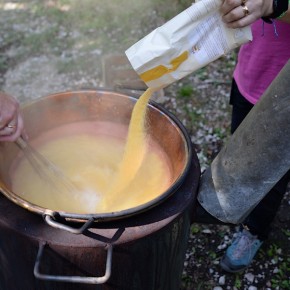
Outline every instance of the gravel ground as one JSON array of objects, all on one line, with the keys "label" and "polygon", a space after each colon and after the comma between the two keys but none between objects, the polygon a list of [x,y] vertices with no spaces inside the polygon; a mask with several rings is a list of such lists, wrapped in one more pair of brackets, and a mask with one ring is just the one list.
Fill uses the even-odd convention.
[{"label": "gravel ground", "polygon": [[[154,4],[152,10],[144,2],[143,17],[134,17],[134,11],[130,15],[130,31],[125,34],[112,17],[103,22],[93,14],[104,15],[117,7],[97,7],[87,0],[78,5],[69,5],[72,1],[31,1],[18,2],[0,1],[0,89],[14,95],[21,102],[27,102],[51,93],[84,88],[95,88],[104,86],[102,78],[102,60],[105,54],[115,52],[122,52],[137,40],[162,23],[169,17],[164,11],[166,3],[160,6],[159,11]],[[212,289],[216,290],[247,289],[251,290],[260,289],[270,290],[279,289],[290,289],[290,216],[289,212],[290,194],[288,191],[273,226],[273,230],[269,240],[265,242],[251,267],[242,273],[236,274],[228,274],[221,270],[218,264],[235,231],[235,226],[200,224],[193,224],[190,232],[184,268],[181,290]],[[202,171],[209,165],[229,136],[230,112],[228,101],[231,77],[236,58],[235,51],[184,79],[166,88],[164,97],[156,100],[179,118],[188,130],[200,162]],[[86,17],[81,26],[75,19],[82,19],[84,13]],[[104,42],[100,43],[99,36],[103,36]],[[129,9],[134,10],[135,0]],[[89,15],[91,8],[95,10]]]},{"label": "gravel ground", "polygon": [[[273,225],[270,237],[262,246],[251,266],[243,272],[236,274],[228,274],[220,268],[219,261],[239,227],[235,226],[204,224],[192,224],[184,267],[182,290],[194,290],[201,289],[226,290],[247,289],[252,290],[290,289],[290,253],[289,244],[290,215],[289,211],[290,199],[290,190],[288,190]],[[202,171],[209,165],[229,136],[229,130],[230,109],[228,105],[230,86],[229,78],[232,71],[232,66],[225,67],[236,56],[234,54],[209,65],[201,75],[196,75],[188,80],[196,90],[195,95],[191,98],[194,111],[199,113],[202,117],[196,122],[191,121],[186,108],[189,103],[177,97],[170,99],[169,104],[164,104],[182,120],[190,134],[201,164]]]}]

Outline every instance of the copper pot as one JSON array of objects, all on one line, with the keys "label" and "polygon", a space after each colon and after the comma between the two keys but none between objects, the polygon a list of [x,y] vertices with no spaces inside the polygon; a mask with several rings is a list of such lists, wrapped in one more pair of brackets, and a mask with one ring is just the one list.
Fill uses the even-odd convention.
[{"label": "copper pot", "polygon": [[[172,168],[172,182],[169,188],[164,192],[150,201],[139,206],[116,212],[85,214],[80,214],[64,212],[55,212],[48,208],[44,208],[21,198],[17,193],[12,191],[10,170],[8,170],[19,153],[19,148],[14,143],[2,143],[0,151],[1,164],[0,167],[0,189],[6,197],[18,205],[38,214],[43,215],[47,223],[55,227],[67,230],[74,233],[82,233],[93,221],[105,221],[117,219],[137,214],[159,204],[175,192],[182,183],[189,169],[192,154],[190,140],[182,124],[171,114],[153,102],[148,103],[148,111],[149,125],[148,130],[150,135],[160,146],[170,161],[170,165]],[[117,123],[128,126],[136,99],[129,96],[113,92],[101,90],[87,90],[85,91],[78,91],[59,93],[40,98],[26,105],[22,108],[27,133],[31,141],[32,140],[48,130],[67,124],[76,122],[91,121],[110,122],[113,128]],[[77,229],[71,227],[66,224],[58,221],[57,217],[70,221],[83,221],[87,222],[81,228]]]}]

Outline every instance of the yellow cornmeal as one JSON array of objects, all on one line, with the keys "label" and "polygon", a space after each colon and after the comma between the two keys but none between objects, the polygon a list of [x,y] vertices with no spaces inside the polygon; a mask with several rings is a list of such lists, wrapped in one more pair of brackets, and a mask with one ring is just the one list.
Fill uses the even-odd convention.
[{"label": "yellow cornmeal", "polygon": [[67,191],[57,192],[41,179],[24,158],[19,165],[13,178],[13,191],[28,201],[35,204],[52,210],[76,213],[97,213],[119,211],[141,205],[152,200],[168,189],[170,182],[170,171],[164,157],[155,145],[155,150],[152,141],[149,151],[146,133],[146,112],[147,104],[154,90],[149,88],[139,99],[134,106],[130,123],[126,142],[122,141],[116,137],[90,134],[67,136],[47,142],[41,147],[36,149],[54,163],[67,175],[80,191],[76,193]]},{"label": "yellow cornmeal", "polygon": [[140,97],[136,103],[133,110],[129,126],[125,149],[123,155],[122,159],[120,163],[116,177],[114,178],[111,186],[108,190],[108,197],[105,201],[106,203],[106,207],[110,208],[112,203],[114,203],[118,200],[122,203],[123,196],[122,192],[127,189],[130,184],[134,178],[143,162],[146,152],[147,147],[146,144],[146,118],[147,106],[148,102],[154,91],[154,89],[148,88]]},{"label": "yellow cornmeal", "polygon": [[161,156],[159,151],[152,148],[145,153],[144,160],[133,180],[120,197],[115,200],[110,199],[110,207],[106,208],[107,191],[111,187],[112,181],[118,172],[118,165],[121,161],[124,148],[124,142],[117,138],[105,136],[79,135],[67,136],[47,143],[41,147],[37,147],[38,151],[58,166],[78,187],[82,189],[80,193],[76,194],[73,193],[69,196],[63,192],[62,193],[56,192],[40,179],[36,172],[31,167],[26,158],[22,159],[17,167],[13,177],[13,191],[26,200],[37,205],[53,210],[77,213],[98,213],[116,211],[127,209],[140,205],[149,201],[158,196],[167,189],[170,183],[170,176],[168,165]]}]

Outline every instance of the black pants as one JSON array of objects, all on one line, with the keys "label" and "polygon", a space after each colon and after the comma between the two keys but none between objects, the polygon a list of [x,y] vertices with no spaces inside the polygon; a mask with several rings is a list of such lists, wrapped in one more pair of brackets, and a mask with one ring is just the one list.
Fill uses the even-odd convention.
[{"label": "black pants", "polygon": [[[260,202],[249,215],[242,224],[248,227],[251,233],[257,235],[259,239],[263,240],[267,238],[270,230],[270,224],[274,219],[278,210],[284,195],[287,189],[287,185],[290,180],[290,169],[281,179]],[[237,86],[234,80],[233,80],[230,99],[230,103],[232,106],[232,112],[231,133],[233,133],[241,123],[253,107],[254,105],[249,102],[243,97],[239,91]]]}]

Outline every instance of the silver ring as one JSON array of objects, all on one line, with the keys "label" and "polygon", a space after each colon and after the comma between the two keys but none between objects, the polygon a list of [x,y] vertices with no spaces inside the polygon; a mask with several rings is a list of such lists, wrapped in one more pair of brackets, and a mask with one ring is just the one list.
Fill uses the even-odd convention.
[{"label": "silver ring", "polygon": [[13,129],[16,128],[16,125],[8,124],[6,127]]},{"label": "silver ring", "polygon": [[241,4],[244,14],[244,16],[250,15],[248,14],[250,13],[248,8],[244,3],[242,6]]}]

